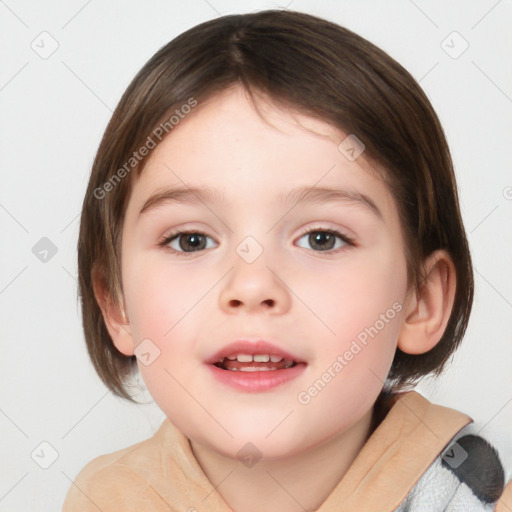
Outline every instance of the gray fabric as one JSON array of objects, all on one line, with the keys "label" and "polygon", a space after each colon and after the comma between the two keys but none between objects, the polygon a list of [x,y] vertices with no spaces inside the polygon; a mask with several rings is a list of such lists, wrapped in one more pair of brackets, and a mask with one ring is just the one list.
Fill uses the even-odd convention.
[{"label": "gray fabric", "polygon": [[437,458],[434,462],[424,474],[402,503],[396,508],[394,512],[485,512],[494,510],[494,504],[486,504],[480,501],[465,484],[461,483],[453,473],[442,466],[440,458]]},{"label": "gray fabric", "polygon": [[[454,460],[453,453],[453,447],[458,439],[468,434],[478,434],[475,424],[469,424],[464,428],[452,439],[443,452],[431,465],[394,512],[494,512],[495,503],[485,503],[478,498],[466,484],[461,482],[447,464],[453,467],[464,463],[459,460]],[[451,458],[447,458],[447,454],[451,454]],[[443,458],[446,463],[443,465]]]}]

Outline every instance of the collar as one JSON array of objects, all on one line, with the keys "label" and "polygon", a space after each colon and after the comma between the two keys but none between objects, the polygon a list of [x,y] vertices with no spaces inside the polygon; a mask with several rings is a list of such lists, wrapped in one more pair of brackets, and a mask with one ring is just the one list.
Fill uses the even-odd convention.
[{"label": "collar", "polygon": [[458,411],[432,403],[414,390],[400,394],[384,419],[367,441],[358,455],[342,479],[317,512],[332,512],[337,511],[352,512],[367,510],[393,511],[402,501],[431,464],[458,431],[473,421],[470,417]]},{"label": "collar", "polygon": [[[459,411],[432,403],[415,391],[398,394],[396,401],[380,424],[369,438],[344,476],[316,512],[354,512],[365,510],[393,511],[405,497],[434,460],[458,431],[474,420]],[[204,473],[194,455],[189,440],[167,418],[154,436],[154,440],[165,445],[162,456],[162,480],[150,482],[153,488],[173,509],[187,510],[194,509],[212,512],[232,512]],[[219,482],[213,483],[218,486],[222,479],[219,475]]]}]

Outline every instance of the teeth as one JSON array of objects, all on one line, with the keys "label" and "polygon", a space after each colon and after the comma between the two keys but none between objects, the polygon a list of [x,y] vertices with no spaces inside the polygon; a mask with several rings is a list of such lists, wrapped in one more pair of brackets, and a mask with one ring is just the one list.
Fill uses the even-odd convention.
[{"label": "teeth", "polygon": [[274,363],[280,362],[284,360],[285,365],[288,367],[293,365],[293,361],[284,359],[284,357],[276,355],[262,354],[255,354],[254,356],[249,354],[237,354],[224,357],[219,359],[218,363],[222,363],[226,359],[232,361],[238,360],[239,362],[248,363],[253,362],[266,363],[270,361]]},{"label": "teeth", "polygon": [[[279,368],[273,367],[242,367],[240,368],[230,368],[229,371],[235,371],[250,372],[271,371],[277,370]],[[285,369],[289,368],[292,366],[292,362],[291,364],[286,364]]]},{"label": "teeth", "polygon": [[244,367],[239,369],[241,370],[239,371],[250,372],[268,371],[272,371],[272,369],[271,368],[261,367]]},{"label": "teeth", "polygon": [[256,362],[268,362],[270,358],[271,357],[267,354],[257,354],[253,356],[253,360]]},{"label": "teeth", "polygon": [[255,354],[254,356],[249,354],[237,354],[239,355],[228,356],[228,360],[233,360],[237,359],[240,362],[253,362],[251,361],[260,362],[267,362],[272,359],[272,362],[276,362],[280,361],[284,358],[280,356],[271,356],[267,354]]}]

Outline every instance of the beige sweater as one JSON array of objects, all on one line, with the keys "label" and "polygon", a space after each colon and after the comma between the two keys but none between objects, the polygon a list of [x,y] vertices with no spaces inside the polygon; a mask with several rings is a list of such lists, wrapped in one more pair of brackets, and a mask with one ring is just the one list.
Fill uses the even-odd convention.
[{"label": "beige sweater", "polygon": [[[83,468],[70,488],[62,512],[145,512],[232,512],[203,472],[191,449],[189,441],[167,418],[153,437],[122,450],[95,458]],[[401,395],[366,443],[346,473],[316,512],[352,512],[369,511],[390,512],[395,510],[450,441],[461,429],[472,422],[471,418],[461,412],[431,403],[414,390]],[[512,480],[494,509],[498,512],[512,512]]]}]

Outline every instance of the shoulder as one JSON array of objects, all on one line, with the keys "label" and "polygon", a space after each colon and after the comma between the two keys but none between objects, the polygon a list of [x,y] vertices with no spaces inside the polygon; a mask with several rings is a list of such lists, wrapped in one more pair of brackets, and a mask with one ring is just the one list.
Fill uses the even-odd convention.
[{"label": "shoulder", "polygon": [[472,423],[465,427],[450,441],[412,489],[403,503],[397,510],[424,510],[424,504],[428,501],[430,506],[435,501],[435,509],[443,510],[447,507],[457,507],[462,510],[481,511],[494,511],[499,512],[511,510],[512,500],[512,481],[506,485],[506,476],[504,467],[498,451],[489,440],[480,434],[476,425]]},{"label": "shoulder", "polygon": [[485,503],[495,503],[503,494],[505,483],[505,472],[498,452],[490,442],[475,432],[473,425],[468,425],[447,447],[440,456],[442,466],[453,474],[461,484],[466,485],[479,500]]},{"label": "shoulder", "polygon": [[64,503],[63,512],[85,512],[101,510],[105,512],[117,510],[133,510],[125,507],[132,501],[134,496],[140,496],[148,491],[148,483],[129,467],[117,463],[107,464],[100,457],[93,460],[86,465],[71,484]]},{"label": "shoulder", "polygon": [[492,442],[481,435],[474,424],[470,424],[461,431],[449,444],[439,458],[443,467],[454,475],[462,487],[467,487],[476,498],[483,504],[487,505],[490,509],[499,512],[506,510],[512,510],[512,481],[509,473],[508,478],[499,452]]},{"label": "shoulder", "polygon": [[123,510],[123,511],[140,510],[142,506],[158,511],[169,510],[151,485],[151,474],[159,471],[159,459],[161,455],[158,449],[158,444],[156,436],[115,452],[99,456],[87,463],[71,483],[64,503],[63,512],[85,512],[101,510],[105,512]]}]

